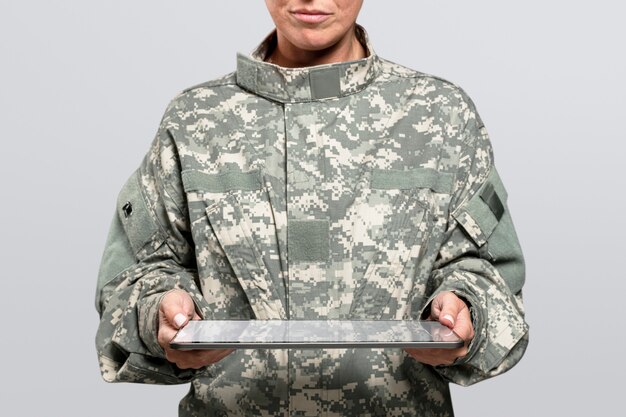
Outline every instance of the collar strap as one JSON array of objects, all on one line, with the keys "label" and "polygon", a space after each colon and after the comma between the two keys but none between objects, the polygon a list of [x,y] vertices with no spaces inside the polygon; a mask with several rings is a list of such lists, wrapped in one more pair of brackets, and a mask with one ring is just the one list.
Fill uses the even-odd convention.
[{"label": "collar strap", "polygon": [[237,84],[243,88],[259,95],[275,101],[295,103],[347,96],[355,93],[363,89],[374,80],[380,71],[381,63],[370,44],[366,32],[361,26],[357,25],[356,30],[357,37],[366,49],[367,57],[359,60],[299,68],[287,68],[263,61],[274,41],[276,34],[275,30],[267,36],[259,46],[248,56],[237,54]]}]

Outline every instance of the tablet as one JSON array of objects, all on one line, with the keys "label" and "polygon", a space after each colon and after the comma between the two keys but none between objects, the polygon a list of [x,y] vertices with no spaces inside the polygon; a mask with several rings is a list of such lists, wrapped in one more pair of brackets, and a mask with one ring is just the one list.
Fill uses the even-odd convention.
[{"label": "tablet", "polygon": [[451,330],[438,322],[428,321],[367,321],[305,320],[198,320],[191,321],[181,329],[170,343],[170,347],[181,350],[235,348],[241,349],[328,348],[459,348],[465,343]]}]

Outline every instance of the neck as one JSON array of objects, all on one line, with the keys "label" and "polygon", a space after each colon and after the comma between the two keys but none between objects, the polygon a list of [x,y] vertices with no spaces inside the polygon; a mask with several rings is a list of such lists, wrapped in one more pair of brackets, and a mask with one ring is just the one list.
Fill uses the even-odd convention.
[{"label": "neck", "polygon": [[352,30],[337,43],[327,48],[319,50],[304,50],[299,48],[292,44],[278,32],[276,46],[267,59],[267,61],[282,67],[293,68],[304,67],[357,60],[366,57],[366,51],[357,38],[354,30]]}]

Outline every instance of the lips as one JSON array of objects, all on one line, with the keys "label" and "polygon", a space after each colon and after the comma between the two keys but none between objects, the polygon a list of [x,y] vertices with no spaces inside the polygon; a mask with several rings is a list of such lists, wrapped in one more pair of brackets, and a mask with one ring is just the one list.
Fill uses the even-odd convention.
[{"label": "lips", "polygon": [[322,22],[330,17],[332,14],[315,10],[295,10],[290,13],[299,21],[305,23],[313,24]]}]

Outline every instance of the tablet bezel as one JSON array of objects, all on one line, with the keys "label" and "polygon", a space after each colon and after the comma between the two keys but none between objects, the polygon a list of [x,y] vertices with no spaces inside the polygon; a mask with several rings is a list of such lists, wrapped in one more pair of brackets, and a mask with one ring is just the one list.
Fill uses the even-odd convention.
[{"label": "tablet bezel", "polygon": [[[170,343],[171,348],[179,350],[220,349],[230,348],[241,349],[311,349],[324,348],[333,349],[356,348],[435,348],[452,349],[461,347],[465,344],[461,338],[445,326],[437,322],[431,321],[418,321],[412,320],[398,321],[378,320],[374,321],[360,320],[296,320],[272,321],[274,326],[278,322],[287,326],[335,325],[350,324],[357,322],[359,326],[366,326],[371,324],[375,327],[387,322],[391,325],[398,325],[405,326],[409,329],[417,330],[421,329],[431,334],[426,328],[438,329],[444,332],[450,340],[360,340],[340,341],[334,340],[312,341],[296,340],[264,341],[242,341],[238,342],[233,340],[221,341],[194,340],[189,342],[183,342],[177,339],[180,333],[185,329],[189,330],[188,326],[227,326],[234,321],[241,324],[242,320],[205,320],[203,321],[192,321],[185,328],[181,329]],[[243,320],[246,324],[251,326],[264,325],[271,320]]]}]

